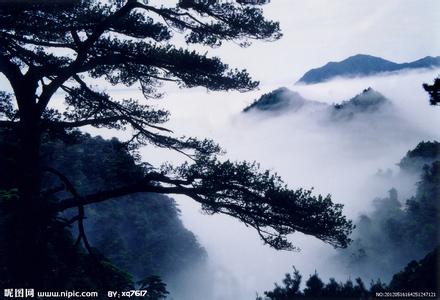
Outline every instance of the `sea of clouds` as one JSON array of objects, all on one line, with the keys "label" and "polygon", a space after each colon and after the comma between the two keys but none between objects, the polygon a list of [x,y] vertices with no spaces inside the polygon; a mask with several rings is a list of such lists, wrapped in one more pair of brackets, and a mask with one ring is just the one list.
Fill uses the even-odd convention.
[{"label": "sea of clouds", "polygon": [[[335,122],[325,121],[324,110],[289,110],[276,114],[257,112],[242,113],[242,109],[264,93],[268,92],[280,86],[261,87],[258,91],[247,93],[208,93],[202,89],[176,90],[169,93],[163,103],[172,113],[169,125],[176,133],[213,138],[226,150],[225,159],[258,161],[264,169],[276,171],[291,188],[313,188],[316,193],[331,194],[334,202],[343,203],[345,214],[355,221],[362,214],[372,210],[372,199],[386,196],[390,187],[397,187],[403,198],[414,193],[416,177],[392,176],[385,180],[376,176],[379,171],[397,173],[397,164],[407,151],[414,148],[421,140],[439,140],[440,109],[428,105],[428,96],[421,86],[423,82],[432,82],[440,70],[424,70],[372,77],[348,79],[339,78],[326,83],[311,85],[286,85],[289,89],[299,92],[304,98],[331,104],[348,100],[369,86],[392,101],[392,108],[358,116],[349,121]],[[196,234],[209,255],[209,265],[179,277],[189,284],[180,283],[179,294],[175,299],[190,299],[196,290],[198,294],[195,299],[255,299],[255,294],[272,288],[275,281],[280,282],[285,272],[290,272],[293,265],[307,278],[317,270],[323,279],[334,277],[339,280],[358,277],[334,261],[336,250],[315,238],[298,233],[291,236],[291,240],[301,248],[300,252],[275,251],[260,241],[256,232],[230,217],[220,215],[208,216],[201,214],[199,204],[184,196],[176,196],[185,226]],[[152,148],[146,148],[141,152],[146,160],[159,164],[165,160],[179,162],[183,159]]]}]

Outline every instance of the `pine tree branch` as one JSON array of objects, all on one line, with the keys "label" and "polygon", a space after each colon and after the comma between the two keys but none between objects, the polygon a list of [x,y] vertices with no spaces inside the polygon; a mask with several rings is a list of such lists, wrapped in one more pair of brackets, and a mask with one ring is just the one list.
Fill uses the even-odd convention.
[{"label": "pine tree branch", "polygon": [[[178,180],[174,180],[163,175],[159,176],[158,173],[152,173],[145,176],[143,180],[137,183],[109,190],[101,191],[78,198],[74,197],[62,200],[54,207],[54,211],[61,211],[81,205],[85,206],[90,204],[102,202],[113,198],[120,197],[136,193],[143,193],[147,192],[169,194],[182,194],[203,202],[203,198],[198,194],[198,190],[195,188],[184,187],[180,184],[187,183],[187,181]],[[176,185],[168,187],[158,185],[158,182]]]},{"label": "pine tree branch", "polygon": [[49,84],[45,86],[39,98],[38,107],[38,115],[41,116],[54,93],[72,76],[80,72],[80,68],[81,66],[87,58],[88,52],[93,45],[111,24],[119,18],[130,12],[134,7],[134,0],[129,0],[123,7],[107,18],[95,27],[95,29],[91,35],[85,41],[80,43],[78,47],[78,54],[76,59],[66,68],[60,69],[55,79]]},{"label": "pine tree branch", "polygon": [[55,48],[68,48],[74,50],[76,49],[72,44],[66,43],[46,42],[33,39],[29,39],[22,36],[19,36],[15,34],[10,34],[6,32],[1,32],[0,34],[0,38],[3,36],[13,40],[15,40],[28,44],[38,46],[50,47]]}]

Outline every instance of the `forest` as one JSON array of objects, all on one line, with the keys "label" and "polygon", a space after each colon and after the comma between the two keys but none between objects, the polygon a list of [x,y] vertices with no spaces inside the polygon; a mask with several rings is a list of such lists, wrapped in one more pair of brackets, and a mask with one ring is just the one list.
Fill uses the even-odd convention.
[{"label": "forest", "polygon": [[[300,298],[332,298],[371,299],[382,293],[405,292],[427,292],[438,295],[438,254],[440,215],[440,144],[435,141],[420,141],[398,163],[398,176],[416,178],[416,188],[411,196],[390,185],[388,197],[372,199],[373,209],[355,218],[347,215],[344,204],[328,192],[298,184],[263,161],[257,161],[250,155],[241,160],[231,156],[210,136],[201,136],[183,121],[176,129],[171,109],[166,105],[167,91],[204,90],[225,95],[258,91],[260,82],[253,79],[246,68],[231,66],[213,52],[231,44],[245,50],[257,43],[275,44],[284,37],[279,22],[266,17],[263,8],[270,0],[203,1],[179,0],[166,5],[155,1],[128,0],[94,1],[72,0],[68,1],[0,1],[0,271],[0,290],[29,288],[38,291],[98,291],[100,299],[107,299],[108,291],[147,290],[139,299],[190,299],[197,288],[216,290],[211,251],[188,226],[181,209],[181,197],[196,204],[204,215],[229,218],[252,231],[252,235],[265,247],[281,252],[285,250],[293,255],[303,247],[296,238],[304,236],[320,242],[336,253],[334,260],[358,276],[340,283],[333,277],[321,279],[317,269],[304,283],[297,267],[270,291],[258,286],[257,300],[284,300]],[[324,121],[349,127],[349,123],[392,108],[386,97],[370,88],[339,104],[326,104],[309,100],[285,88],[279,88],[239,111],[253,117],[255,110],[289,110],[295,102],[295,111],[316,106],[322,108],[329,117]],[[418,105],[438,109],[439,78],[423,85],[426,99]],[[374,278],[368,287],[362,278]]]},{"label": "forest", "polygon": [[[439,292],[438,262],[440,233],[438,229],[440,212],[438,202],[440,194],[440,144],[436,142],[421,142],[400,161],[399,166],[403,172],[409,172],[416,171],[420,176],[417,185],[416,194],[405,201],[403,208],[398,198],[398,193],[396,189],[391,189],[387,198],[375,200],[375,208],[371,215],[362,215],[356,224],[357,228],[353,237],[353,241],[348,248],[340,251],[338,258],[342,260],[353,268],[355,274],[364,277],[377,277],[366,286],[360,276],[353,281],[349,279],[345,282],[337,282],[334,278],[330,278],[328,282],[324,283],[316,271],[305,282],[305,287],[301,290],[301,281],[302,277],[299,271],[294,268],[292,274],[287,273],[282,281],[282,286],[275,284],[274,290],[264,292],[265,297],[257,297],[257,300],[268,299],[272,300],[306,298],[333,298],[372,299],[377,297],[375,293],[421,292]],[[395,269],[401,269],[385,282],[380,277]],[[418,296],[408,294],[407,298],[414,298]],[[427,298],[432,297],[427,294],[421,297]],[[408,262],[405,266],[402,262]]]}]

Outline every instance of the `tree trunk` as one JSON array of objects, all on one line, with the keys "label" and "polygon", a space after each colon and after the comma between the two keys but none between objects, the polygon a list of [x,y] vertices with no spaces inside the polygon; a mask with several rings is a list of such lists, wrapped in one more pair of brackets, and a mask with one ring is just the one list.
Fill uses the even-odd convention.
[{"label": "tree trunk", "polygon": [[47,245],[46,233],[48,218],[46,201],[40,196],[41,180],[40,151],[41,138],[40,119],[36,112],[35,94],[27,92],[25,98],[20,99],[22,106],[20,109],[20,125],[18,134],[19,138],[19,150],[17,154],[18,166],[18,190],[19,198],[13,210],[13,231],[15,235],[12,247],[11,274],[11,282],[22,287],[42,287],[44,281],[46,265]]}]

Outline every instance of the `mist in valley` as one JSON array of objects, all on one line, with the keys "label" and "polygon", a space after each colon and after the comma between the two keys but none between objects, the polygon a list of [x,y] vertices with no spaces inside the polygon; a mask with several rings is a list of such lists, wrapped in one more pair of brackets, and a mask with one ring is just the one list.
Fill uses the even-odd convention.
[{"label": "mist in valley", "polygon": [[[223,214],[205,215],[198,200],[183,195],[150,193],[134,188],[132,194],[114,201],[90,204],[85,210],[82,203],[61,214],[67,221],[77,218],[79,228],[65,231],[70,236],[78,236],[75,247],[83,240],[87,252],[120,269],[120,276],[135,289],[148,288],[141,282],[151,278],[162,289],[165,282],[169,300],[253,300],[282,281],[285,274],[297,269],[302,275],[302,289],[310,275],[317,273],[325,283],[332,277],[341,283],[361,277],[367,289],[371,281],[379,279],[387,283],[412,260],[422,258],[439,243],[438,177],[429,182],[440,170],[440,138],[440,106],[429,106],[429,96],[422,86],[440,76],[440,56],[440,43],[434,37],[438,30],[440,1],[428,0],[422,5],[414,0],[365,1],[341,0],[337,2],[328,0],[304,1],[279,0],[266,2],[261,8],[268,19],[280,23],[283,37],[279,40],[252,38],[252,47],[241,47],[234,38],[223,39],[224,44],[185,40],[184,31],[165,22],[164,27],[170,27],[170,39],[151,40],[162,50],[158,58],[181,47],[194,55],[194,60],[184,61],[181,53],[169,59],[179,68],[150,73],[148,68],[136,70],[132,81],[123,71],[129,64],[121,64],[121,69],[102,71],[98,74],[79,72],[74,77],[78,84],[94,90],[90,106],[67,85],[77,83],[66,81],[65,89],[58,88],[47,106],[49,124],[64,124],[63,135],[49,133],[42,142],[42,161],[66,172],[80,193],[69,191],[75,197],[145,181],[145,174],[154,176],[148,182],[152,192],[167,193],[177,189],[155,189],[157,184],[162,187],[187,185],[195,190],[198,178],[180,182],[172,171],[164,181],[154,179],[161,167],[194,162],[183,151],[197,149],[193,145],[178,147],[167,141],[167,136],[212,139],[224,150],[218,161],[256,161],[261,170],[269,170],[279,175],[291,190],[312,189],[314,195],[331,195],[332,201],[344,205],[343,213],[357,225],[351,236],[352,244],[346,249],[336,249],[315,237],[298,232],[288,236],[298,251],[279,251],[264,243],[256,230],[240,221],[240,212],[233,218]],[[364,77],[368,72],[349,78],[324,70],[331,80],[314,84],[295,83],[306,71],[322,69],[356,56],[390,60],[398,64],[425,59],[438,62],[432,65]],[[226,84],[206,70],[196,68],[198,59],[214,58],[224,63],[225,70],[244,69],[259,83],[257,88],[248,83],[250,91],[240,93],[239,76]],[[4,91],[15,95],[17,91],[4,75],[0,74],[0,98],[9,103]],[[80,123],[80,118],[101,117],[100,113],[121,123],[109,124]],[[63,179],[54,173],[41,176],[41,182],[48,191]],[[150,140],[148,131],[141,134],[138,128],[151,125],[152,130],[165,135]],[[276,203],[278,197],[270,198],[270,188],[264,193],[281,210],[272,212],[275,220],[280,211],[292,209]],[[52,77],[42,78],[38,93],[43,91]],[[118,41],[122,49],[131,45],[130,38]],[[137,99],[143,106],[132,110],[129,104]],[[81,105],[90,110],[91,115],[81,115]],[[54,46],[53,53],[63,56],[63,50]],[[139,51],[139,55],[149,60],[149,52]],[[236,6],[245,7],[246,1],[234,1]],[[1,142],[8,144],[9,135],[3,134]],[[375,69],[370,60],[362,67]],[[192,1],[171,1],[184,6]],[[239,171],[225,175],[233,180]],[[69,128],[66,120],[80,125]],[[120,57],[129,56],[129,50],[123,50]],[[0,112],[11,110],[9,106],[1,106]],[[219,211],[213,199],[211,211]],[[136,118],[134,127],[126,118]],[[117,110],[124,102],[128,110]],[[251,179],[243,184],[252,189]],[[279,229],[291,220],[283,219]],[[70,197],[67,189],[59,195]],[[101,106],[108,101],[117,106]],[[182,178],[192,178],[189,170]],[[86,231],[93,251],[89,250]],[[348,71],[356,68],[346,63]],[[17,115],[9,121],[18,123]],[[20,68],[26,73],[25,62]],[[80,280],[89,278],[78,274]],[[175,15],[186,19],[186,14]]]},{"label": "mist in valley", "polygon": [[[335,119],[325,104],[306,106],[300,109],[285,108],[275,113],[255,110],[244,113],[243,109],[261,95],[278,87],[264,86],[258,91],[246,94],[234,93],[207,93],[196,89],[167,95],[167,104],[173,116],[170,126],[179,133],[190,132],[198,136],[214,138],[226,151],[224,159],[258,161],[262,168],[276,171],[291,188],[314,188],[314,193],[331,194],[334,202],[345,204],[344,213],[356,223],[361,215],[374,211],[373,199],[387,197],[390,188],[397,188],[402,203],[415,193],[419,174],[400,172],[397,163],[421,141],[439,140],[438,127],[439,110],[428,105],[428,97],[422,88],[422,83],[431,82],[440,70],[425,70],[398,73],[393,75],[351,79],[337,79],[323,84],[307,85],[285,85],[289,89],[297,92],[306,99],[330,105],[349,100],[369,87],[383,95],[390,103],[372,112],[356,113],[349,118]],[[208,216],[201,214],[199,205],[184,196],[176,196],[184,225],[196,235],[208,254],[208,265],[184,276],[181,288],[198,292],[196,297],[190,292],[180,293],[175,299],[255,299],[255,293],[273,288],[273,283],[281,281],[283,275],[294,266],[307,278],[317,270],[322,279],[333,277],[341,281],[362,276],[365,282],[379,278],[390,280],[391,270],[378,270],[375,278],[356,273],[338,258],[339,252],[315,238],[298,233],[294,234],[289,238],[302,250],[298,252],[276,251],[263,244],[254,230],[229,217],[220,215]],[[160,151],[153,149],[144,149],[142,155],[150,162],[162,162],[164,158]],[[182,161],[180,157],[172,155],[167,160],[177,162]],[[203,289],[208,277],[211,288]],[[399,271],[407,262],[402,262],[401,267],[393,272]]]}]

